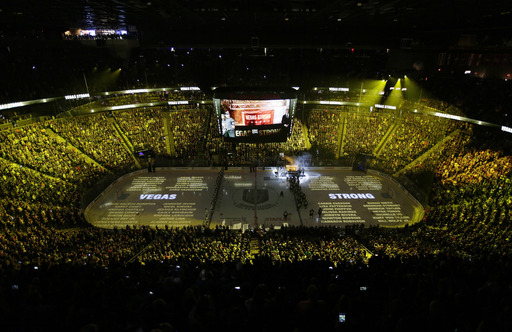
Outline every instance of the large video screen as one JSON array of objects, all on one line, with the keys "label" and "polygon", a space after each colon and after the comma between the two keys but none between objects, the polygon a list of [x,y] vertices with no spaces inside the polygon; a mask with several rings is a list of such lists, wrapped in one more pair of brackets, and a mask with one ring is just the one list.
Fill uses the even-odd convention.
[{"label": "large video screen", "polygon": [[[249,96],[248,94],[236,93],[228,96],[232,98],[214,98],[214,102],[217,114],[219,133],[225,139],[230,141],[251,142],[266,142],[285,141],[290,136],[293,124],[293,118],[296,102],[296,98],[286,98],[288,95],[272,94],[264,94],[258,93],[249,95],[254,99],[244,98]],[[261,97],[285,97],[285,98],[267,99]]]}]

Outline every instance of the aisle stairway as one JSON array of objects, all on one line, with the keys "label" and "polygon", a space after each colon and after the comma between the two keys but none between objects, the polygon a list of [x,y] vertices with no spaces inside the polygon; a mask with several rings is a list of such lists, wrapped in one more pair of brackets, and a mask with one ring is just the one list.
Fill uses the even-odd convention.
[{"label": "aisle stairway", "polygon": [[174,137],[173,132],[171,129],[171,124],[170,119],[171,113],[168,111],[162,111],[162,116],[164,127],[164,135],[166,138],[165,142],[166,146],[166,150],[167,154],[171,156],[175,156],[176,154],[174,142]]},{"label": "aisle stairway", "polygon": [[344,147],[346,143],[345,136],[346,138],[347,126],[347,115],[346,113],[342,113],[342,117],[339,125],[338,132],[338,140],[337,145],[339,148],[336,154],[336,158],[343,156],[344,151]]},{"label": "aisle stairway", "polygon": [[88,164],[101,168],[105,167],[91,157],[76,147],[74,146],[61,136],[49,128],[46,128],[46,133],[50,136],[56,139],[58,142],[66,145],[68,149],[73,150],[73,149],[82,155]]},{"label": "aisle stairway", "polygon": [[116,131],[117,135],[121,138],[125,146],[130,153],[131,154],[133,154],[134,150],[134,146],[130,139],[126,136],[114,117],[108,117],[108,122],[113,126]]},{"label": "aisle stairway", "polygon": [[396,128],[398,127],[402,120],[398,119],[389,127],[389,128],[382,139],[377,146],[373,152],[374,157],[378,157],[388,142]]},{"label": "aisle stairway", "polygon": [[424,153],[410,163],[400,170],[393,174],[394,177],[398,177],[406,171],[413,168],[424,161],[425,160],[430,156],[435,153],[439,151],[444,147],[445,143],[449,141],[455,137],[459,134],[460,130],[457,129]]},{"label": "aisle stairway", "polygon": [[[29,171],[27,172],[32,172],[36,173],[43,178],[47,178],[52,179],[52,180],[57,182],[62,181],[63,186],[69,183],[71,183],[64,179],[48,174],[42,172],[34,168],[33,166],[29,165],[23,165],[23,166],[14,161],[13,161],[0,157],[0,164],[8,165],[15,168],[22,167]],[[7,173],[1,175],[5,177]]]},{"label": "aisle stairway", "polygon": [[311,141],[310,143],[309,137],[308,128],[306,124],[301,122],[302,123],[300,123],[303,135],[303,140],[304,138],[306,150],[309,150],[311,147]]},{"label": "aisle stairway", "polygon": [[120,138],[123,143],[123,145],[128,152],[132,158],[135,164],[139,169],[142,168],[142,167],[139,160],[135,157],[134,152],[134,147],[129,138],[125,135],[123,131],[117,122],[114,117],[108,117],[108,122],[115,128],[117,136]]}]

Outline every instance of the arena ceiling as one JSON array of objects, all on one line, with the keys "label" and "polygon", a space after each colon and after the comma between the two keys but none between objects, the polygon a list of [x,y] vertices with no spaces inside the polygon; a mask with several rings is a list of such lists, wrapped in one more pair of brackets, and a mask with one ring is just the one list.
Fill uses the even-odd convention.
[{"label": "arena ceiling", "polygon": [[479,0],[299,0],[83,0],[42,0],[38,1],[18,0],[0,4],[0,30],[5,31],[45,31],[63,32],[70,28],[95,29],[126,29],[135,27],[141,36],[150,41],[169,43],[177,40],[199,42],[244,41],[257,36],[260,42],[287,43],[288,39],[295,43],[313,43],[317,40],[323,43],[344,44],[361,40],[361,44],[373,40],[426,37],[437,39],[455,34],[472,33],[510,36],[512,18],[510,0],[483,1]]}]

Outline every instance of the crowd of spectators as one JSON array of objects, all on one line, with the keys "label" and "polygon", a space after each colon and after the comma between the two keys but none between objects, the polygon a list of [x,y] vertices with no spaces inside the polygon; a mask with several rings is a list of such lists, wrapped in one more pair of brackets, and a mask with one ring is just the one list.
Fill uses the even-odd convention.
[{"label": "crowd of spectators", "polygon": [[452,155],[439,165],[437,173],[441,180],[442,184],[452,183],[454,185],[467,185],[483,183],[489,183],[493,184],[509,175],[512,165],[512,157],[503,155],[501,151],[485,150],[473,150],[461,155]]},{"label": "crowd of spectators", "polygon": [[78,187],[76,184],[67,182],[58,178],[47,176],[30,168],[22,166],[18,164],[10,162],[4,159],[0,159],[0,168],[2,176],[2,180],[0,189],[2,193],[2,198],[9,198],[13,200],[26,201],[30,201],[38,205],[48,204],[55,207],[66,205],[75,200],[71,197],[76,196]]},{"label": "crowd of spectators", "polygon": [[278,231],[272,230],[264,233],[261,238],[262,243],[260,255],[264,256],[276,264],[278,263],[312,261],[323,261],[332,263],[335,266],[347,263],[355,265],[368,262],[367,252],[354,237],[348,236],[344,236],[343,231],[339,229],[331,229],[323,227],[310,229],[306,228],[295,228],[284,228]]},{"label": "crowd of spectators", "polygon": [[220,127],[217,116],[214,112],[211,112],[209,121],[210,125],[207,133],[208,137],[205,143],[205,156],[210,166],[215,164],[219,165],[223,165],[226,160],[227,151],[230,151],[232,147],[232,143],[224,140],[219,136],[221,132]]},{"label": "crowd of spectators", "polygon": [[117,112],[114,112],[113,115],[117,122],[133,144],[135,151],[147,149],[152,149],[157,155],[169,155],[165,141],[167,139],[164,130],[163,112],[167,111],[157,107],[157,108],[141,109]]},{"label": "crowd of spectators", "polygon": [[429,224],[440,228],[438,236],[444,241],[452,241],[452,245],[460,252],[481,256],[486,255],[506,256],[510,254],[512,234],[510,224],[512,217],[510,209],[512,188],[512,183],[510,177],[512,173],[512,160],[509,155],[503,155],[503,152],[488,150],[475,150],[473,146],[470,150],[463,150],[456,154],[449,155],[443,162],[439,163],[432,191],[433,196],[431,215],[428,219]]},{"label": "crowd of spectators", "polygon": [[376,147],[382,140],[393,120],[393,114],[389,112],[370,112],[366,111],[358,112],[357,107],[349,107],[347,114],[347,131],[344,138],[343,151],[345,155],[366,154],[372,154]]},{"label": "crowd of spectators", "polygon": [[[506,277],[511,267],[502,261],[474,256],[470,259],[453,249],[460,243],[449,245],[436,229],[421,226],[409,229],[344,229],[332,227],[310,228],[286,228],[275,230],[234,231],[220,227],[210,230],[202,228],[105,230],[88,228],[71,231],[55,231],[39,223],[25,229],[9,228],[2,233],[1,278],[7,286],[1,301],[4,326],[23,330],[36,328],[32,322],[37,321],[37,328],[71,329],[90,328],[130,331],[158,329],[167,330],[204,331],[213,327],[233,331],[243,328],[252,331],[312,331],[320,328],[324,331],[377,329],[382,331],[433,330],[449,331],[456,329],[465,331],[503,329],[510,323],[509,290]],[[250,253],[251,242],[255,240],[261,244],[260,252],[256,255]],[[21,320],[20,308],[33,320]],[[346,314],[346,323],[339,323],[339,313]],[[370,243],[371,258],[362,242]],[[59,313],[50,315],[50,309]]]},{"label": "crowd of spectators", "polygon": [[200,152],[204,151],[204,137],[206,134],[207,122],[211,109],[207,107],[196,109],[190,108],[185,108],[179,109],[176,111],[171,111],[170,116],[170,130],[173,134],[175,151],[177,158],[190,161],[194,160]]},{"label": "crowd of spectators", "polygon": [[510,228],[511,213],[509,207],[511,203],[511,181],[512,165],[509,153],[505,153],[499,148],[500,143],[496,142],[496,150],[488,149],[488,143],[479,146],[472,142],[466,130],[462,130],[437,151],[410,170],[406,171],[406,176],[423,186],[430,194],[430,207],[425,218],[422,236],[416,239],[418,243],[424,244],[426,236],[430,242],[439,246],[438,250],[449,249],[451,254],[472,259],[491,256],[500,259],[510,254],[510,241],[512,234]]},{"label": "crowd of spectators", "polygon": [[58,137],[44,127],[43,123],[38,123],[25,127],[14,128],[14,129],[0,132],[0,138],[3,144],[0,146],[1,158],[12,161],[22,166],[31,168],[41,173],[62,179],[68,182],[80,182],[87,181],[95,171],[93,166],[88,163],[83,155],[74,148],[60,141]]},{"label": "crowd of spectators", "polygon": [[291,134],[286,142],[281,142],[265,143],[264,148],[262,148],[262,144],[253,143],[237,144],[236,147],[235,159],[231,161],[236,165],[237,164],[247,165],[257,160],[259,166],[274,166],[282,163],[282,158],[279,153],[291,156],[295,156],[302,152],[307,150],[306,140],[301,122],[299,119],[295,119]]},{"label": "crowd of spectators", "polygon": [[[384,110],[371,112],[366,109],[353,106],[339,106],[323,110],[313,109],[308,112],[308,128],[309,140],[317,156],[324,160],[336,157],[353,157],[359,154],[373,155],[372,167],[392,174],[398,171],[413,161],[457,129],[461,129],[464,125],[443,118],[406,112]],[[391,129],[390,135],[386,138],[386,133]]]},{"label": "crowd of spectators", "polygon": [[461,127],[461,125],[449,120],[432,116],[407,113],[396,120],[399,122],[389,138],[384,144],[374,165],[377,168],[382,169],[387,173],[393,173],[401,169],[413,161],[442,140],[453,131]]},{"label": "crowd of spectators", "polygon": [[309,131],[308,132],[310,141],[314,149],[318,150],[318,156],[322,159],[331,159],[339,154],[341,139],[340,134],[342,122],[345,116],[345,112],[340,112],[325,110],[316,110],[316,109],[309,112],[307,122]]},{"label": "crowd of spectators", "polygon": [[[484,146],[472,145],[470,127],[442,118],[385,112],[364,114],[351,107],[308,110],[304,122],[296,119],[288,142],[260,144],[228,144],[219,137],[215,115],[210,108],[187,105],[170,108],[170,138],[164,135],[162,109],[132,110],[65,118],[0,131],[0,318],[3,329],[13,331],[63,330],[168,331],[240,330],[255,331],[507,331],[512,324],[511,264],[512,240],[512,160],[509,152],[495,147],[496,139]],[[132,228],[107,230],[90,227],[85,221],[78,204],[84,191],[110,171],[135,169],[134,160],[115,128],[115,121],[135,148],[148,146],[165,155],[168,143],[182,162],[205,158],[213,165],[230,151],[233,165],[246,165],[257,159],[265,165],[280,162],[279,153],[295,154],[310,149],[322,161],[340,154],[372,153],[392,124],[398,124],[372,167],[394,174],[457,129],[462,131],[404,174],[418,183],[429,179],[430,206],[420,224],[399,229],[344,227],[258,229],[241,232],[221,228]],[[249,49],[135,49],[127,59],[112,59],[103,48],[87,48],[71,42],[26,44],[8,41],[0,51],[2,79],[0,102],[5,103],[72,94],[174,85],[184,81],[205,86],[223,85],[344,86],[351,71],[377,73],[388,56],[343,56],[344,50],[275,50]],[[460,115],[462,106],[467,116],[506,125],[509,121],[510,84],[486,80],[465,80],[466,84],[445,84],[433,77],[422,84],[445,101],[425,97],[417,102],[403,101],[403,110],[428,110]],[[174,91],[107,97],[85,105],[81,109],[154,102],[203,99],[203,93]],[[360,101],[356,86],[348,92],[311,92],[307,100]],[[14,111],[2,123],[27,117]],[[101,74],[123,67],[117,76]],[[342,136],[341,126],[346,119],[346,133]],[[346,314],[346,322],[340,323],[340,314]],[[255,242],[260,250],[253,252]]]},{"label": "crowd of spectators", "polygon": [[96,161],[102,166],[110,170],[129,168],[133,163],[132,157],[117,133],[107,114],[102,113],[97,115],[92,115],[73,117],[63,120],[55,120],[45,123],[49,129],[62,137],[72,145]]},{"label": "crowd of spectators", "polygon": [[[407,115],[394,119],[390,113],[364,115],[350,108],[339,111],[311,110],[305,124],[296,118],[290,140],[282,143],[229,145],[219,137],[212,108],[180,106],[169,112],[169,128],[177,157],[183,160],[210,159],[227,151],[234,152],[233,164],[241,165],[257,160],[270,165],[280,161],[279,153],[296,154],[307,151],[309,141],[328,157],[336,155],[344,138],[343,152],[352,153],[373,151],[386,130],[395,122],[397,128],[381,153],[382,161],[393,172],[402,168],[453,132],[453,137],[405,174],[416,180],[427,172],[432,173],[431,205],[421,223],[401,229],[334,227],[308,228],[254,229],[244,232],[218,227],[214,229],[199,227],[152,229],[147,227],[106,230],[88,227],[78,206],[82,192],[109,171],[135,167],[134,161],[115,127],[115,123],[135,148],[150,145],[160,153],[166,152],[164,125],[163,110],[154,108],[63,118],[0,131],[0,170],[2,174],[0,206],[0,276],[3,286],[0,299],[1,317],[9,330],[66,329],[134,331],[151,329],[201,331],[215,326],[228,330],[274,331],[359,330],[400,331],[404,330],[439,331],[505,330],[510,325],[511,309],[510,274],[512,202],[512,160],[508,151],[475,144],[471,140],[470,127],[441,118]],[[340,127],[346,119],[347,132],[341,137]],[[340,323],[338,314],[346,314],[346,323]]]}]

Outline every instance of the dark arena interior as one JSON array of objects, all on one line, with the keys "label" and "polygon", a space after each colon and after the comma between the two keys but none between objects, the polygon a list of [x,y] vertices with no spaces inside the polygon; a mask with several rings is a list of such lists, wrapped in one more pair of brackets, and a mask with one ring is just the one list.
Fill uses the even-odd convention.
[{"label": "dark arena interior", "polygon": [[0,4],[0,267],[0,330],[5,331],[131,331],[135,332],[212,331],[453,331],[510,331],[512,324],[512,120],[512,15],[509,1],[295,0],[227,1],[149,0],[61,1],[11,1]]}]

